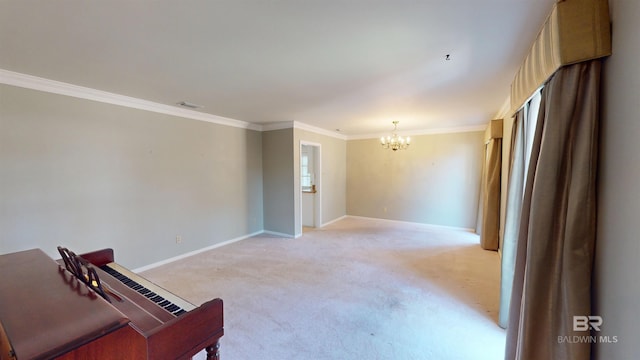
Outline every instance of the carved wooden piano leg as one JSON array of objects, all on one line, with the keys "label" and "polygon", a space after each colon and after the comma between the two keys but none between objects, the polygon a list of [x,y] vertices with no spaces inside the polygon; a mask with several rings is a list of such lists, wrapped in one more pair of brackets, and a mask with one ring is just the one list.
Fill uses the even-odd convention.
[{"label": "carved wooden piano leg", "polygon": [[207,360],[220,360],[219,349],[220,345],[218,340],[216,343],[212,345],[206,347],[207,356]]}]

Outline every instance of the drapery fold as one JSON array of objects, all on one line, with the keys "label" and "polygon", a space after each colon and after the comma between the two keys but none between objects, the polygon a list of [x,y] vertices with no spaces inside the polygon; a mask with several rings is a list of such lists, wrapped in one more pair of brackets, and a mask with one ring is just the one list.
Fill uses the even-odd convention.
[{"label": "drapery fold", "polygon": [[525,140],[524,111],[522,108],[516,115],[513,125],[512,130],[511,140],[508,183],[507,188],[507,197],[501,264],[501,281],[499,315],[499,319],[498,323],[503,329],[507,327],[510,300],[514,273],[515,255],[517,243],[517,235],[522,204],[522,199],[524,183],[525,145]]},{"label": "drapery fold", "polygon": [[600,71],[601,60],[593,60],[560,68],[551,78],[543,90],[539,113],[526,180],[515,258],[514,277],[508,323],[505,359],[590,359],[590,346],[589,342],[572,342],[560,341],[562,336],[588,336],[590,332],[574,331],[572,317],[590,315],[591,308],[590,297],[596,221],[596,174],[598,139]]},{"label": "drapery fold", "polygon": [[508,179],[504,229],[503,236],[501,264],[501,280],[499,314],[499,326],[506,328],[508,319],[515,265],[515,258],[524,192],[524,187],[537,120],[541,99],[541,94],[539,90],[516,115],[512,130],[510,158],[510,165]]},{"label": "drapery fold", "polygon": [[487,130],[485,150],[485,159],[482,183],[483,187],[482,192],[482,209],[480,240],[481,247],[486,250],[498,250],[499,244],[500,216],[501,177],[502,161],[502,119],[497,120],[492,120]]}]

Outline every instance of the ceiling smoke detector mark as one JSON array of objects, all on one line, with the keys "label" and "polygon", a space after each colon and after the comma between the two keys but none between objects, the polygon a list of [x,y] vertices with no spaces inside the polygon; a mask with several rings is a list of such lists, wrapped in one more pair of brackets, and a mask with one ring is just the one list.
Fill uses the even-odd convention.
[{"label": "ceiling smoke detector mark", "polygon": [[184,101],[180,101],[182,102],[178,102],[177,104],[183,107],[191,108],[192,109],[196,109],[203,108],[203,106],[191,103]]}]

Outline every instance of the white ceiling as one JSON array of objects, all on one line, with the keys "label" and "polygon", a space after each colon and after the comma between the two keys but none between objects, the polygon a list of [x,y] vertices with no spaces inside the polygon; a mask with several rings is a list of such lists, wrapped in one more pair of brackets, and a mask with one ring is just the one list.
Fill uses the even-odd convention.
[{"label": "white ceiling", "polygon": [[0,68],[170,105],[185,101],[205,106],[198,111],[257,124],[296,121],[345,135],[373,134],[392,130],[391,120],[400,120],[399,131],[438,129],[484,125],[495,115],[508,97],[511,80],[556,0],[251,0],[111,1],[62,0],[58,1],[0,0]]}]

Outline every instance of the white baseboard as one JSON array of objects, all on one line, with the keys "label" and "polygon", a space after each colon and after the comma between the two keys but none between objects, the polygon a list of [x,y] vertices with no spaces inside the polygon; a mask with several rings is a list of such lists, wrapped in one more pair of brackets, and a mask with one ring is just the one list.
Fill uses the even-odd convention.
[{"label": "white baseboard", "polygon": [[451,230],[468,232],[475,233],[475,228],[469,228],[449,226],[433,224],[414,222],[405,221],[388,219],[381,218],[367,217],[351,215],[347,215],[344,217],[349,218],[357,219],[372,220],[381,221],[400,224],[404,224],[419,225],[431,227],[435,228]]},{"label": "white baseboard", "polygon": [[[262,230],[246,235],[218,243],[163,260],[144,266],[131,270],[135,273],[137,273],[152,269],[166,264],[192,256],[197,254],[243,240],[262,234],[272,235],[274,236],[293,239],[302,236],[302,234],[296,235],[296,236],[289,234],[266,230]],[[323,227],[348,218],[370,220],[380,221],[401,224],[420,225],[435,228],[475,233],[475,229],[422,223],[378,218],[349,215],[344,215],[321,225]]]},{"label": "white baseboard", "polygon": [[295,236],[294,235],[277,232],[266,230],[265,230],[260,233],[262,233],[275,236],[287,238],[295,238]]},{"label": "white baseboard", "polygon": [[319,227],[323,227],[339,221],[344,219],[348,217],[348,215],[344,215],[342,216],[337,218],[329,221],[325,223],[324,223]]},{"label": "white baseboard", "polygon": [[189,257],[203,252],[224,246],[236,242],[247,239],[252,237],[263,233],[265,231],[259,231],[251,234],[246,235],[229,240],[218,243],[199,249],[192,251],[173,257],[138,268],[131,270],[135,273],[137,273],[152,269],[169,263]]}]

